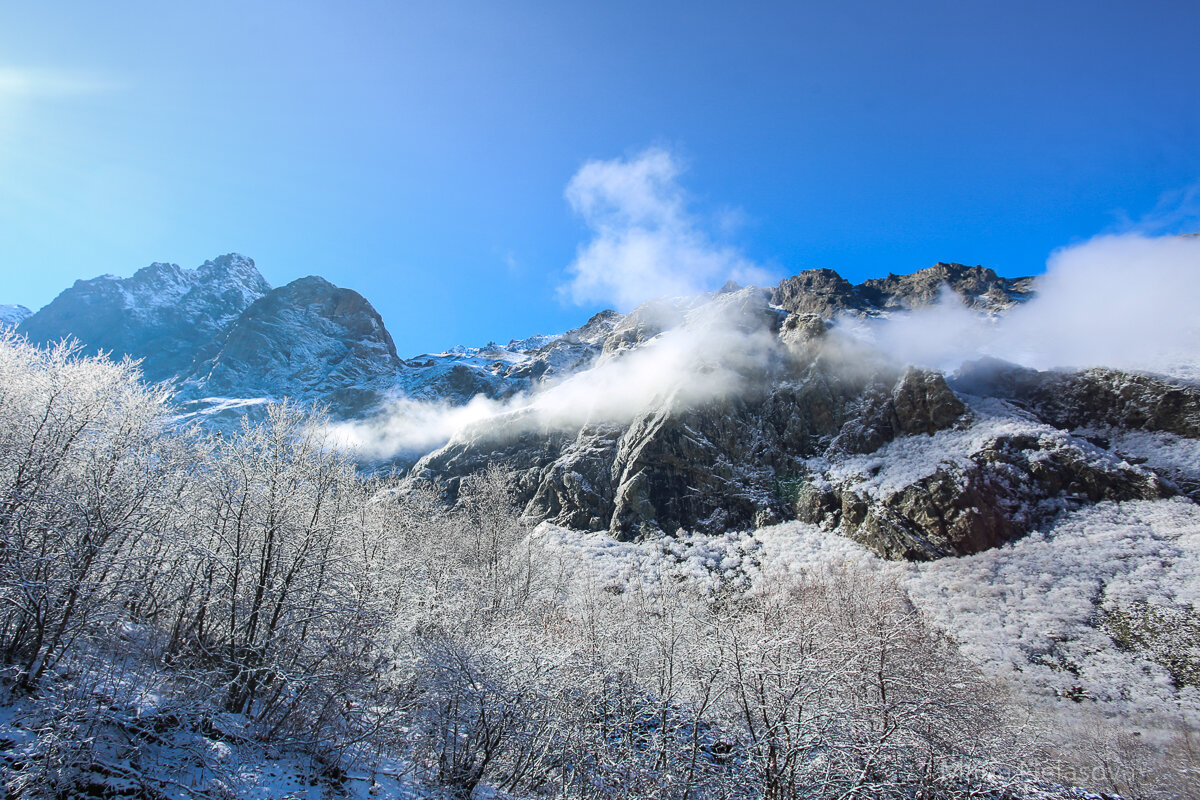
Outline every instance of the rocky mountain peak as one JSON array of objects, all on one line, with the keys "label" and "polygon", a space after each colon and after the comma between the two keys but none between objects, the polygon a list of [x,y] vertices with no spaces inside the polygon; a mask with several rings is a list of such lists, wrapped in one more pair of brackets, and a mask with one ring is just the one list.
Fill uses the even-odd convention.
[{"label": "rocky mountain peak", "polygon": [[940,262],[932,266],[906,275],[889,274],[886,278],[867,280],[855,286],[831,269],[811,269],[782,281],[772,291],[772,303],[793,313],[818,315],[826,319],[842,313],[874,315],[894,310],[907,310],[936,303],[946,288],[959,295],[968,306],[983,311],[998,312],[1031,296],[1033,292],[1033,278],[1006,279],[999,277],[991,268]]},{"label": "rocky mountain peak", "polygon": [[939,262],[934,265],[906,275],[889,274],[886,278],[867,280],[858,288],[863,297],[878,308],[910,309],[931,304],[937,301],[945,286],[961,297],[969,307],[990,311],[1002,310],[1032,295],[1032,278],[1020,278],[1011,280],[999,277],[991,268]]},{"label": "rocky mountain peak", "polygon": [[32,313],[28,308],[22,305],[0,305],[0,331],[14,328]]},{"label": "rocky mountain peak", "polygon": [[230,253],[205,262],[196,269],[197,274],[205,280],[232,285],[243,285],[260,297],[271,289],[256,267],[254,259],[235,253]]},{"label": "rocky mountain peak", "polygon": [[828,318],[839,312],[861,309],[864,304],[855,287],[833,270],[823,268],[806,270],[790,278],[785,279],[772,290],[771,302],[793,313],[812,313]]},{"label": "rocky mountain peak", "polygon": [[247,258],[227,256],[193,270],[184,269],[173,263],[156,262],[142,268],[126,279],[110,275],[79,281],[20,324],[19,329],[35,342],[46,343],[69,335],[78,339],[90,350],[100,349],[143,359],[142,368],[149,381],[174,379],[189,369],[199,349],[271,288]]},{"label": "rocky mountain peak", "polygon": [[182,389],[185,399],[244,394],[248,386],[278,398],[289,396],[328,403],[337,414],[348,416],[360,413],[377,403],[402,366],[392,339],[376,309],[359,292],[339,287],[318,276],[307,276],[264,294],[244,310],[225,333],[202,350]]}]

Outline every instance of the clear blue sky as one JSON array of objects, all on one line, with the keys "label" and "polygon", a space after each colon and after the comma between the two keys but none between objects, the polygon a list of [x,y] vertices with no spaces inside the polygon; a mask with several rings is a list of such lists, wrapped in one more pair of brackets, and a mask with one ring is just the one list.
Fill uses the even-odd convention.
[{"label": "clear blue sky", "polygon": [[314,272],[365,294],[381,312],[402,354],[570,328],[600,306],[572,306],[557,290],[589,229],[563,197],[568,182],[584,163],[663,147],[688,168],[679,178],[705,236],[780,274],[826,265],[855,280],[950,260],[991,265],[1005,275],[1039,272],[1051,250],[1152,215],[1165,228],[1190,226],[1200,167],[1200,4],[1193,2],[962,2],[866,3],[552,2],[140,3],[8,3],[0,15],[0,302],[40,307],[75,279],[107,272],[126,275],[156,259],[191,267],[226,251],[250,254],[275,286]]}]

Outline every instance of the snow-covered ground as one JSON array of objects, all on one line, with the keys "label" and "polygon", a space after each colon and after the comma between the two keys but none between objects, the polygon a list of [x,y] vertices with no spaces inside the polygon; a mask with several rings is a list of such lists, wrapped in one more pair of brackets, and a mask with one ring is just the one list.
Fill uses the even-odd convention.
[{"label": "snow-covered ground", "polygon": [[1105,629],[1105,615],[1148,603],[1165,612],[1188,614],[1200,606],[1200,506],[1181,498],[1156,501],[1106,502],[1065,515],[1054,524],[1008,545],[970,556],[917,564],[886,561],[844,537],[798,521],[718,538],[690,537],[621,544],[602,534],[573,532],[544,523],[533,533],[542,548],[569,561],[583,576],[616,590],[636,581],[651,590],[668,588],[683,578],[708,591],[748,588],[770,570],[799,571],[856,568],[897,578],[930,623],[957,642],[962,653],[981,668],[1039,702],[1086,703],[1108,717],[1174,720],[1192,727],[1200,726],[1200,689],[1175,686],[1167,669],[1147,653],[1123,649]]}]

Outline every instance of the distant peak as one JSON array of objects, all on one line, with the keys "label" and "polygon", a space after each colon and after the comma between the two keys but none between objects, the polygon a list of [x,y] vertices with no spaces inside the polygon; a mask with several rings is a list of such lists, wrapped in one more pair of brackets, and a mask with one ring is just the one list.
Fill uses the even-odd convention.
[{"label": "distant peak", "polygon": [[209,273],[257,271],[254,260],[250,258],[237,253],[229,253],[207,261],[198,267],[196,271],[202,274]]},{"label": "distant peak", "polygon": [[32,312],[26,307],[22,305],[4,305],[0,304],[0,330],[14,327],[30,316]]},{"label": "distant peak", "polygon": [[234,281],[253,288],[257,294],[264,294],[272,288],[258,270],[253,259],[237,253],[229,253],[203,263],[195,271],[196,275],[202,279],[214,281]]},{"label": "distant peak", "polygon": [[185,271],[176,264],[167,262],[152,262],[151,264],[136,271],[131,279],[138,280],[150,280],[168,278],[177,278],[183,276]]},{"label": "distant peak", "polygon": [[228,268],[232,267],[255,268],[255,263],[253,259],[238,253],[228,253],[206,262],[204,266],[209,266],[209,265]]},{"label": "distant peak", "polygon": [[342,288],[337,286],[321,276],[314,275],[310,275],[294,280],[287,284],[284,288],[295,290],[308,290],[333,291]]}]

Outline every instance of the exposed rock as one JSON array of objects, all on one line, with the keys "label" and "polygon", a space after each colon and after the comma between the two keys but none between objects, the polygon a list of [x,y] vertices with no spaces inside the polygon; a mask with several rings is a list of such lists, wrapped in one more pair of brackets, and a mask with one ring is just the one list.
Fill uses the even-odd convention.
[{"label": "exposed rock", "polygon": [[967,409],[950,388],[940,373],[908,367],[891,388],[885,388],[886,372],[876,376],[876,380],[862,388],[859,398],[852,404],[853,412],[842,426],[830,449],[834,453],[858,454],[872,452],[900,435],[931,434],[951,426],[967,413]]},{"label": "exposed rock", "polygon": [[184,398],[243,395],[249,385],[278,398],[287,396],[321,400],[331,404],[335,412],[344,417],[360,413],[377,401],[379,392],[389,385],[400,364],[392,339],[375,309],[359,294],[314,276],[297,280],[260,298],[244,311],[222,339],[209,345],[184,385]]},{"label": "exposed rock", "polygon": [[982,359],[966,366],[955,376],[954,385],[966,393],[1005,398],[1030,411],[1047,424],[1066,429],[1100,426],[1167,432],[1190,438],[1200,438],[1200,387],[1165,378],[1100,368],[1073,372],[1032,370],[994,359]]},{"label": "exposed rock", "polygon": [[970,308],[992,312],[1001,311],[1031,296],[1033,292],[1033,278],[1006,279],[999,277],[992,269],[979,266],[971,267],[958,264],[939,262],[933,266],[907,275],[889,274],[887,278],[867,280],[857,288],[861,296],[878,309],[910,309],[931,304],[938,299],[944,287],[950,287]]},{"label": "exposed rock", "polygon": [[864,309],[865,299],[855,287],[831,269],[813,269],[804,271],[793,277],[785,279],[772,290],[771,303],[795,314],[812,314],[818,317],[828,319],[843,311]]},{"label": "exposed rock", "polygon": [[1104,500],[1154,499],[1173,495],[1172,489],[1153,474],[1083,445],[1037,435],[1005,435],[991,438],[965,460],[951,461],[884,496],[874,496],[851,480],[830,481],[821,478],[805,483],[796,494],[796,517],[834,529],[862,543],[884,558],[918,560],[971,554],[1011,541],[1067,510]]},{"label": "exposed rock", "polygon": [[933,266],[907,275],[890,274],[886,278],[869,280],[854,286],[830,269],[808,270],[781,282],[772,292],[772,303],[796,314],[814,314],[827,320],[840,313],[871,314],[895,310],[907,310],[935,303],[947,287],[973,309],[993,313],[1002,311],[1033,295],[1034,278],[1005,279],[1000,277],[990,268],[939,262]]},{"label": "exposed rock", "polygon": [[811,347],[820,341],[827,331],[827,326],[823,318],[819,314],[803,312],[790,313],[784,318],[779,333],[780,341],[798,356],[807,355]]},{"label": "exposed rock", "polygon": [[[508,434],[494,426],[464,435],[418,463],[417,470],[423,477],[439,476],[453,483],[488,463],[500,463],[518,472],[518,496],[527,514],[568,526],[607,531],[622,540],[683,529],[713,533],[793,516],[783,483],[805,471],[805,458],[852,445],[873,449],[908,432],[937,430],[956,424],[966,411],[939,374],[916,370],[851,378],[816,361],[782,381],[780,372],[762,376],[737,395],[691,407],[663,403],[647,410],[625,425],[587,426],[575,436],[525,431],[517,417],[507,423]],[[871,423],[863,425],[866,405],[871,405]]]}]

